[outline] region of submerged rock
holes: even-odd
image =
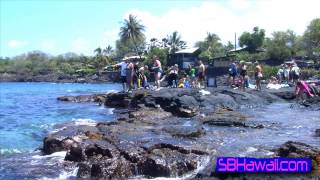
[[[316,97],[309,98],[299,103],[302,105],[309,108],[310,109],[319,111],[320,109],[320,96],[316,96]]]
[[[78,145],[78,143],[74,140],[70,138],[67,138],[60,140],[54,137],[49,137],[51,136],[47,137],[46,137],[43,142],[43,146],[42,150],[44,154],[51,154],[55,152],[61,151],[68,150],[72,147],[77,147]]]
[[[179,137],[190,138],[194,138],[199,137],[205,134],[205,130],[200,126],[169,126],[171,127],[167,127],[163,128],[163,132],[164,131],[172,135],[172,136]]]

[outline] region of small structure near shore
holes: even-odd
[[[174,53],[175,54],[169,54],[168,59],[168,66],[173,66],[174,64],[178,64],[179,68],[182,69],[187,69],[189,65],[189,64],[193,64],[199,59],[198,57],[200,53],[201,53],[200,48],[190,48],[188,49],[183,49]]]

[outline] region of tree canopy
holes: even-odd
[[[143,32],[145,31],[145,26],[141,24],[141,21],[137,19],[137,17],[130,14],[128,19],[125,19],[119,33],[120,38],[121,39],[116,42],[116,47],[118,51],[121,51],[118,53],[125,53],[134,52],[137,54],[141,54],[143,51],[145,47],[145,36]]]
[[[265,30],[263,29],[259,29],[259,27],[254,27],[252,33],[246,32],[242,33],[242,34],[239,39],[239,44],[241,47],[245,47],[249,52],[255,52],[258,48],[262,47],[265,37]]]
[[[301,51],[302,46],[301,41],[301,37],[296,35],[292,30],[289,30],[285,31],[277,31],[272,33],[272,37],[270,38],[266,38],[266,42],[265,44],[267,51],[267,53],[270,58],[277,59],[284,59],[288,58],[292,56],[298,55]]]
[[[186,42],[181,40],[181,36],[179,35],[177,31],[175,31],[171,34],[173,35],[168,36],[167,41],[167,45],[169,45],[170,49],[170,53],[174,53],[179,50],[182,49],[184,49],[186,46]],[[166,40],[163,41],[166,42]]]
[[[315,18],[317,19],[312,20],[308,26],[305,32],[304,33],[304,40],[306,44],[306,47],[308,51],[308,55],[311,56],[315,55],[316,53],[319,57],[320,55],[320,18]]]
[[[208,60],[218,56],[222,56],[225,52],[225,49],[223,45],[220,41],[220,40],[219,36],[213,33],[207,33],[207,37],[203,40],[205,41],[200,41],[196,43],[196,47],[199,47],[201,51],[200,58],[202,58]]]

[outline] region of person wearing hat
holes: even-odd
[[[127,80],[126,75],[126,71],[128,63],[128,61],[129,59],[125,57],[122,59],[123,61],[117,64],[111,65],[111,67],[119,67],[121,68],[120,72],[122,85],[123,87],[123,92],[126,92],[126,84]]]

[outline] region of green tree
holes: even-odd
[[[220,40],[219,36],[213,33],[207,33],[207,36],[204,41],[201,41],[196,43],[196,47],[199,47],[201,51],[200,58],[202,58],[208,60],[209,60],[215,57],[224,55],[225,51],[223,44],[220,41]]]
[[[103,51],[100,47],[94,50],[95,54],[96,52],[94,66],[98,69],[102,69],[104,67],[108,64],[110,63],[110,59],[107,55],[106,57],[106,53],[110,53],[106,51],[111,51],[111,46],[109,47],[106,48],[108,49],[103,49]]]
[[[255,52],[258,48],[262,47],[265,37],[265,30],[263,29],[259,29],[259,27],[254,27],[252,33],[246,32],[242,33],[242,34],[239,39],[239,43],[241,47],[245,47],[246,48],[248,52]]]
[[[150,41],[149,48],[150,50],[154,48],[158,48],[156,47],[160,48],[161,47],[159,41],[158,42],[157,38],[151,38]]]
[[[113,52],[114,52],[111,46],[109,44],[105,49],[104,48],[102,52],[104,56],[110,57]]]
[[[147,54],[147,57],[144,63],[147,64],[151,65],[152,63],[153,57],[155,56],[159,57],[159,61],[160,60],[162,65],[165,67],[167,63],[167,58],[169,53],[169,49],[167,48],[155,47],[151,49],[150,49]]]
[[[179,35],[177,31],[176,31],[171,34],[173,35],[168,36],[167,41],[168,39],[167,44],[169,45],[170,49],[170,53],[172,54],[181,49],[184,49],[186,46],[186,42],[181,40],[181,36]]]
[[[273,32],[272,34],[272,38],[267,38],[266,41],[265,45],[267,50],[267,53],[268,57],[275,59],[281,59],[281,60],[297,55],[301,55],[302,50],[300,41],[299,40],[299,36],[297,36],[292,30],[289,30],[285,31],[281,31]]]
[[[145,29],[144,25],[141,24],[140,20],[137,20],[136,16],[134,16],[130,14],[128,19],[125,19],[123,23],[123,25],[120,29],[120,34],[119,32],[120,40],[118,43],[122,43],[121,46],[127,46],[128,50],[128,51],[132,51],[136,53],[136,54],[140,54],[142,53],[145,46],[145,36],[143,32],[145,31]]]
[[[161,44],[162,48],[166,48],[169,47],[168,42],[168,38],[163,38],[161,42]]]
[[[316,53],[318,57],[319,55],[320,57],[320,18],[316,18],[311,21],[303,35],[307,51],[309,56],[313,57]]]
[[[234,50],[234,45],[230,42],[232,41],[228,41],[227,43],[228,44],[224,46],[224,48],[227,54],[228,51]]]

